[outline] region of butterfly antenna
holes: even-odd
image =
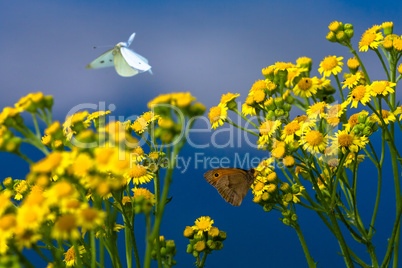
[[[93,49],[101,48],[106,47],[111,47],[114,45],[103,45],[101,46],[93,46]]]

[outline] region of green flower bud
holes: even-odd
[[[340,31],[336,33],[336,37],[338,41],[339,42],[343,42],[347,40],[348,39],[347,36],[344,31]]]
[[[223,247],[223,243],[221,241],[217,241],[215,242],[216,246],[215,249],[217,250],[221,250]]]
[[[3,184],[5,188],[11,190],[13,187],[14,183],[12,178],[10,177],[8,177],[3,180]]]
[[[54,102],[53,100],[53,96],[49,95],[47,96],[45,96],[44,99],[44,106],[48,109],[50,110],[52,107]]]
[[[262,195],[262,200],[264,201],[268,201],[270,197],[269,193],[268,192],[264,192]]]
[[[195,242],[203,240],[204,237],[202,233],[201,235],[195,234],[194,237]]]
[[[264,102],[264,106],[265,106],[267,110],[272,111],[274,111],[276,108],[274,101],[274,100],[272,97],[268,99]]]
[[[285,218],[281,221],[286,225],[290,225],[290,220],[287,218]]]
[[[280,187],[280,190],[284,192],[288,192],[291,191],[291,188],[289,184],[287,183],[282,183]]]
[[[354,35],[354,30],[352,29],[347,29],[349,30],[345,30],[346,37],[347,36],[350,40]]]
[[[358,116],[358,122],[364,124],[365,124],[367,119],[367,115],[364,113],[360,113]]]
[[[363,133],[364,136],[370,136],[373,132],[371,127],[368,126],[364,128]]]
[[[287,112],[289,112],[291,109],[292,107],[293,106],[287,103],[286,102],[283,106],[283,109]]]
[[[134,210],[135,214],[139,214],[142,213],[142,206],[136,205],[134,208]]]
[[[352,130],[355,135],[358,135],[360,132],[360,130],[355,126]]]
[[[360,123],[355,126],[355,128],[356,126],[358,130],[359,128],[359,131],[363,131],[365,127],[366,127],[364,123]]]
[[[235,99],[227,103],[227,106],[229,110],[234,110],[236,109],[237,111],[237,106],[238,106],[236,101],[235,100]]]
[[[222,231],[219,231],[219,236],[218,237],[220,241],[224,241],[227,237],[227,236],[226,232]]]
[[[283,217],[287,218],[288,217],[291,215],[291,211],[290,210],[286,210],[281,213]]]
[[[194,257],[197,258],[199,255],[200,254],[196,251],[194,251],[192,252]]]
[[[375,123],[372,127],[372,131],[375,132],[378,130],[378,125],[376,124]]]
[[[274,120],[275,119],[275,115],[274,111],[270,110],[270,112],[269,110],[266,116],[266,119],[269,120]]]
[[[276,109],[274,113],[276,118],[283,116],[285,114],[283,110],[281,109]]]
[[[207,247],[212,250],[214,250],[216,247],[216,243],[214,241],[210,240],[208,240],[207,243]]]
[[[274,104],[275,102],[276,107],[281,108],[283,107],[284,103],[284,101],[282,97],[278,97],[274,99]]]
[[[167,251],[165,247],[161,247],[160,249],[160,253],[162,257],[166,256]]]
[[[156,251],[154,249],[151,251],[151,255],[152,259],[156,259],[157,257]]]
[[[195,104],[190,107],[190,114],[194,116],[199,116],[204,114],[206,110],[206,108],[203,104],[199,103],[193,103]]]
[[[175,246],[175,242],[173,240],[170,240],[166,241],[166,250],[168,254],[169,254],[173,253],[176,247]]]
[[[273,208],[273,204],[266,204],[263,206],[263,210],[266,212],[270,212]]]
[[[296,214],[292,214],[291,218],[289,218],[293,221],[297,221],[298,217]]]
[[[333,42],[337,42],[337,40],[336,36],[334,32],[330,31],[327,35],[326,38],[328,41]]]
[[[289,94],[290,95],[286,96],[285,101],[286,103],[293,104],[295,100],[293,96]]]
[[[288,193],[284,195],[282,199],[283,199],[284,202],[288,203],[292,201],[293,199],[293,195],[290,193]]]
[[[352,29],[351,30],[353,29],[353,25],[349,23],[346,23],[344,26],[344,30]]]
[[[300,192],[300,186],[297,184],[293,184],[295,185],[292,185],[291,189],[293,194],[301,193]]]

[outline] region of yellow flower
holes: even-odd
[[[309,78],[305,77],[307,78],[302,78],[293,89],[293,91],[295,94],[296,95],[304,98],[305,97],[310,97],[315,94],[317,93],[317,86],[311,78]]]
[[[22,227],[17,227],[15,230],[15,238],[16,244],[18,249],[21,250],[25,247],[26,248],[30,248],[38,242],[42,237],[39,233],[33,230],[24,228]]]
[[[347,64],[347,65],[350,70],[357,70],[357,67],[358,69],[360,65],[358,61],[355,57],[348,59]]]
[[[386,96],[390,93],[394,93],[395,92],[393,88],[397,87],[396,86],[396,83],[394,83],[386,81],[375,81],[370,85],[369,85],[367,90],[368,90],[371,95],[372,96],[376,97],[378,95]]]
[[[14,190],[16,191],[16,195],[15,195],[14,199],[19,200],[21,200],[25,194],[27,194],[29,190],[29,186],[25,180],[23,180],[18,183],[19,184],[14,185]]]
[[[60,202],[64,199],[78,198],[79,194],[74,185],[67,181],[58,181],[52,185],[49,190],[45,192],[45,196],[47,197],[47,203],[51,205],[55,205],[60,204]]]
[[[77,224],[83,228],[85,230],[92,230],[99,226],[101,226],[104,222],[105,216],[106,218],[106,213],[97,209],[89,207],[85,207],[76,212],[77,222]]]
[[[144,158],[145,160],[145,155],[143,150],[142,147],[138,146],[137,147],[133,149],[132,153],[132,157],[134,158],[136,162],[139,162],[143,160]]]
[[[73,135],[73,134],[77,134],[77,131],[80,131],[85,129],[89,127],[89,122],[85,120],[89,114],[87,111],[81,111],[83,112],[78,112],[72,115],[67,117],[65,122],[63,124],[63,131],[68,140],[70,140]]]
[[[40,227],[42,223],[45,219],[46,213],[47,211],[37,206],[22,205],[22,206],[18,208],[16,218],[17,216],[17,223],[18,227],[37,231]]]
[[[353,168],[356,161],[355,162],[356,154],[351,152],[347,155],[347,156],[344,162],[344,166],[350,169],[352,169]],[[361,163],[365,159],[365,155],[358,155],[357,158],[357,163]]]
[[[361,73],[359,72],[357,72],[353,75],[352,75],[346,79],[346,80],[341,83],[345,84],[342,86],[342,89],[346,87],[350,88],[348,89],[353,89],[360,81],[363,77]]]
[[[288,155],[289,156],[285,156],[282,160],[283,163],[285,167],[293,167],[295,164],[295,160],[292,156]]]
[[[399,74],[402,74],[402,63],[398,66],[398,70]]]
[[[285,141],[285,143],[289,143],[294,141],[296,135],[300,137],[302,133],[302,123],[294,120],[286,125],[283,129],[281,139]]]
[[[261,89],[257,89],[255,90],[250,92],[250,96],[252,96],[254,101],[257,103],[260,103],[264,101],[266,96],[265,92],[263,92],[265,91]]]
[[[80,238],[80,233],[78,230],[78,221],[76,216],[72,214],[67,214],[59,217],[55,223],[51,233],[52,237],[57,240],[59,239],[64,240],[71,240],[69,239],[75,240]]]
[[[299,139],[299,144],[303,146],[303,149],[309,151],[307,152],[319,153],[323,151],[327,146],[328,142],[328,138],[318,131],[314,130],[310,130],[312,131],[308,131],[303,135],[302,135],[300,141]]]
[[[289,68],[288,71],[287,76],[287,80],[284,84],[288,87],[290,87],[294,85],[294,80],[300,76],[303,72],[308,72],[309,70],[308,68],[296,67],[294,68]],[[273,86],[271,86],[272,89],[268,91],[271,91],[275,89],[276,89],[276,84],[271,81],[267,79],[266,81],[268,81],[267,83],[267,87],[269,90],[268,83]]]
[[[5,107],[1,113],[0,114],[0,125],[5,125],[10,126],[8,125],[13,124],[13,119],[16,118],[20,117],[19,111],[17,108],[9,107]],[[10,124],[9,123],[10,121]]]
[[[280,71],[284,71],[290,68],[293,68],[297,66],[293,64],[289,62],[290,63],[280,62],[276,62],[274,66],[275,68],[275,74],[277,74],[279,70]]]
[[[398,39],[394,39],[393,42],[393,46],[397,52],[401,52],[402,50],[402,41],[399,37]]]
[[[255,180],[251,187],[252,189],[252,194],[257,197],[262,195],[265,191],[266,193],[269,187],[268,184],[265,184],[264,180],[260,179],[264,177],[259,177],[261,178],[257,180],[257,179]]]
[[[332,126],[337,126],[340,122],[340,118],[342,115],[346,110],[348,103],[348,101],[346,101],[341,104],[337,104],[332,106],[328,106],[329,110],[328,109],[327,122]]]
[[[273,74],[274,72],[274,66],[270,66],[262,69],[262,74],[266,77]]]
[[[86,176],[94,166],[94,164],[92,158],[89,154],[85,153],[80,153],[71,167],[72,173],[77,176],[82,177]]]
[[[227,117],[227,110],[228,108],[224,105],[220,106],[218,106],[210,108],[210,111],[208,115],[213,129],[218,128],[216,127],[222,126]]]
[[[64,254],[65,257],[63,261],[65,262],[67,267],[72,267],[76,265],[77,261],[76,253],[75,250],[74,246],[71,246]],[[86,252],[84,246],[79,246],[79,253],[81,257],[85,252]]]
[[[172,96],[171,94],[161,94],[149,102],[147,106],[148,106],[149,109],[151,109],[158,105],[159,104],[170,103]]]
[[[317,102],[319,103],[315,103],[308,108],[307,111],[306,110],[309,119],[324,118],[326,117],[326,113],[325,112],[327,105],[325,102]]]
[[[153,204],[155,204],[155,198],[154,194],[151,193],[148,189],[144,188],[136,188],[132,189],[134,192],[133,198],[134,197],[135,198],[142,197],[146,200],[150,201]]]
[[[338,21],[334,21],[330,23],[328,27],[330,31],[336,32],[337,31],[338,31],[341,25]]]
[[[342,71],[342,69],[343,63],[340,61],[344,58],[343,57],[329,56],[325,58],[324,59],[320,64],[320,68],[318,70],[320,73],[324,78],[330,76],[331,74],[336,75]]]
[[[146,167],[145,167],[141,165],[137,164],[138,165],[134,165],[128,172],[124,174],[124,176],[128,181],[128,183],[132,179],[134,184],[138,185],[140,184],[147,183],[152,180],[153,176],[153,173],[149,172]]]
[[[133,123],[131,126],[131,127],[134,131],[135,132],[140,134],[147,130],[148,126],[148,125],[147,121],[143,118],[142,117],[138,117]]]
[[[176,106],[182,108],[188,107],[195,98],[188,92],[181,92],[177,93],[171,93],[171,104]]]
[[[208,216],[202,216],[195,221],[195,225],[191,227],[198,235],[202,235],[204,233],[202,232],[207,232],[211,229],[212,225],[215,222]]]
[[[257,140],[258,148],[262,148],[265,144],[267,144],[272,136],[280,126],[281,124],[282,123],[278,120],[273,121],[269,120],[264,120],[266,121],[262,122],[259,128],[260,136],[258,142]]]
[[[159,119],[160,116],[151,111],[147,111],[149,112],[146,112],[140,117],[143,118],[147,123],[148,124]]]
[[[370,91],[363,85],[358,85],[360,86],[356,86],[350,94],[348,98],[348,101],[352,103],[351,106],[353,108],[357,108],[358,103],[360,103],[364,105],[365,106],[371,99]]]
[[[57,166],[61,163],[62,159],[62,154],[59,152],[52,152],[45,158],[36,163],[31,165],[31,171],[37,173],[49,173],[57,168]]]
[[[378,32],[380,31],[381,27],[377,25],[375,25],[364,32],[362,36],[359,43],[359,51],[363,51],[366,52],[369,48],[372,49],[377,49],[383,38],[382,32]]]
[[[335,137],[329,137],[332,141],[332,147],[341,149],[343,154],[345,154],[348,150],[352,152],[357,152],[361,149],[365,147],[365,146],[368,142],[368,138],[364,136],[360,137],[354,136],[353,132],[349,133],[345,130],[339,130],[338,133],[335,133]]]
[[[386,110],[382,110],[381,112],[382,118],[386,125],[388,125],[390,121],[395,122],[396,120],[396,119],[395,115],[391,112]],[[379,126],[382,126],[382,123],[380,119],[376,114],[372,114],[371,117],[374,121],[378,123]],[[377,112],[379,112],[378,110]]]
[[[240,96],[241,95],[237,93],[235,94],[231,93],[227,93],[222,95],[220,104],[223,105],[225,105],[231,101],[236,99],[236,98]]]
[[[106,115],[111,113],[111,111],[97,111],[89,115],[88,116],[86,120],[89,121],[100,118],[101,117],[106,116]]]
[[[327,79],[324,77],[320,79],[315,76],[315,77],[312,78],[313,82],[317,87],[318,90],[324,89],[331,86],[330,82],[332,82],[328,79]]]
[[[13,206],[13,204],[10,199],[11,195],[11,192],[7,191],[4,191],[0,192],[0,215],[1,217],[5,213],[7,209]]]
[[[300,67],[304,67],[311,66],[312,64],[312,59],[307,57],[301,57],[296,60],[296,63],[299,68]]]

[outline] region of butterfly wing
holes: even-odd
[[[254,180],[248,171],[242,169],[230,168],[219,168],[208,171],[204,174],[204,178],[212,185],[216,188],[222,197],[229,203],[235,206],[240,206],[250,187]]]
[[[120,51],[124,59],[127,63],[128,65],[137,70],[139,71],[137,72],[143,72],[148,71],[151,67],[148,63],[141,59],[143,58],[137,56],[139,55],[135,53],[131,50],[125,47],[121,47]]]
[[[127,77],[133,76],[139,73],[139,71],[138,70],[131,67],[127,62],[123,56],[121,52],[121,49],[116,49],[113,56],[114,63],[116,71],[120,76]]]
[[[127,47],[131,45],[132,41],[134,40],[135,34],[136,33],[132,33],[127,42]]]
[[[100,68],[109,67],[114,65],[113,56],[113,49],[110,49],[101,55],[85,67],[88,69],[95,69]]]

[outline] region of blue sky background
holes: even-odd
[[[401,34],[401,3],[397,1],[326,1],[103,1],[26,1],[4,1],[0,3],[1,58],[0,67],[0,107],[12,106],[21,96],[39,91],[55,96],[54,118],[62,121],[69,110],[77,104],[105,102],[117,106],[113,115],[127,117],[143,113],[149,100],[160,94],[176,91],[189,91],[208,108],[217,105],[222,94],[229,92],[239,92],[243,101],[254,81],[262,78],[261,69],[278,61],[295,62],[298,57],[305,56],[313,59],[313,75],[318,75],[319,62],[330,54],[350,58],[345,48],[327,41],[328,24],[335,20],[353,24],[355,31],[353,42],[356,48],[361,35],[367,28],[385,21],[394,21],[394,33]],[[167,207],[161,232],[168,239],[174,239],[177,246],[177,267],[190,267],[194,261],[192,255],[185,253],[187,240],[181,235],[186,225],[193,225],[195,218],[206,215],[214,219],[215,226],[229,233],[223,250],[208,256],[207,267],[308,267],[295,231],[282,224],[276,212],[266,213],[252,201],[250,192],[240,207],[233,207],[222,199],[217,192],[203,179],[204,168],[194,168],[194,162],[186,173],[175,172],[171,189],[172,201]],[[133,31],[137,33],[131,48],[148,59],[154,74],[145,73],[129,78],[119,77],[113,68],[86,71],[85,66],[108,48],[92,50],[92,46],[113,45],[128,38]],[[304,209],[298,209],[299,221],[313,257],[320,267],[342,267],[343,262],[337,242],[324,227],[317,215]],[[395,213],[395,206],[392,174],[384,175],[384,182],[374,241],[379,258],[383,258]],[[359,175],[360,211],[366,221],[371,216],[376,188],[376,169],[368,163]],[[0,153],[0,179],[10,176],[17,179],[25,177],[29,167],[19,159],[6,153]],[[262,157],[264,153],[243,145],[223,150],[208,148],[196,151],[210,157],[233,157],[237,153]],[[364,53],[362,58],[372,79],[384,79],[385,75],[380,69],[380,63],[373,53]],[[142,257],[144,253],[142,218],[138,217],[136,233]],[[191,136],[195,140],[208,141],[212,133],[207,132]],[[194,150],[188,146],[183,149],[182,156],[194,158]],[[365,248],[358,246],[353,248],[368,261]],[[39,160],[41,155],[32,151],[29,154]]]

